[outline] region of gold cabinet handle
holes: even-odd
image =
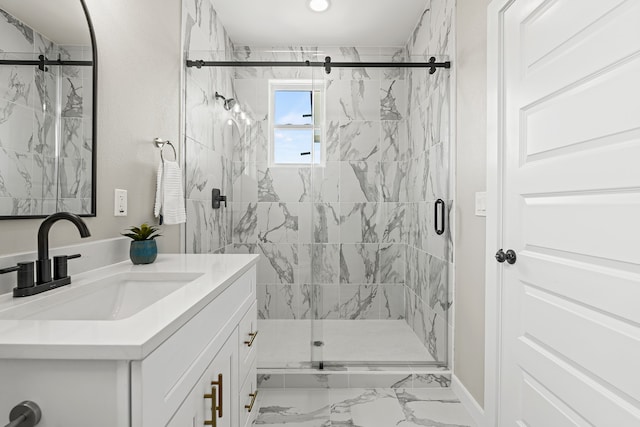
[[[218,381],[212,381],[211,384],[213,386],[218,386],[219,388],[217,409],[218,413],[218,417],[222,418],[223,416],[223,375],[219,373],[218,377]],[[214,401],[214,405],[215,407],[215,403]]]
[[[249,394],[250,398],[251,396],[251,401],[249,405],[244,405],[245,409],[247,409],[249,413],[252,411],[254,405],[258,394],[258,390],[257,390],[253,393]]]
[[[204,397],[206,399],[212,399],[211,410],[211,421],[206,421],[205,420],[204,425],[216,427],[217,426],[216,407],[216,388],[212,386],[211,389],[211,394],[205,394]]]
[[[244,345],[245,344],[249,347],[251,347],[253,345],[254,341],[257,336],[259,331],[258,331],[247,334],[252,338],[248,341],[244,341]]]

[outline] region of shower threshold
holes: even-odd
[[[269,320],[259,320],[259,328],[261,337],[258,355],[258,368],[280,369],[291,368],[295,369],[318,368],[322,361],[322,368],[359,367],[372,369],[376,367],[441,366],[433,357],[404,320],[315,320],[314,329],[323,336],[312,336],[312,324],[310,320]]]

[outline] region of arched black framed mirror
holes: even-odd
[[[96,170],[97,50],[94,30],[85,0],[0,0],[0,219],[40,218],[59,211],[68,211],[84,216],[96,216]]]

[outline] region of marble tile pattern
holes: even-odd
[[[449,346],[446,338],[452,323],[452,301],[453,285],[450,272],[453,268],[453,247],[451,227],[455,222],[451,208],[453,204],[451,185],[450,138],[450,75],[449,71],[439,70],[431,76],[425,69],[412,69],[406,72],[405,85],[408,114],[406,120],[407,126],[404,130],[407,134],[405,155],[408,163],[404,178],[407,182],[405,213],[406,252],[405,257],[405,319],[435,359],[450,362]],[[440,60],[445,60],[453,54],[450,39],[454,2],[450,0],[431,0],[428,4],[406,46],[407,55],[416,60],[427,61],[431,55]],[[434,214],[436,199],[443,199],[447,207],[445,214],[445,232],[442,236],[435,233]]]
[[[0,215],[38,215],[51,213],[57,210],[68,210],[78,213],[89,213],[91,208],[92,168],[92,72],[87,67],[51,66],[45,72],[30,66],[6,66],[0,67]],[[90,47],[83,46],[60,46],[4,11],[0,9],[0,37],[2,44],[0,55],[7,59],[34,59],[41,54],[52,59],[59,56],[63,59],[88,59],[91,55]],[[56,154],[56,126],[60,129],[60,151]],[[58,103],[62,105],[59,116],[56,111]]]
[[[240,67],[234,70],[234,85],[239,102],[247,107],[253,120],[249,132],[251,141],[234,149],[234,187],[233,238],[234,246],[248,243],[263,256],[258,271],[259,317],[265,319],[404,319],[404,258],[407,223],[404,205],[407,200],[406,174],[408,163],[405,156],[407,111],[405,73],[395,70],[365,69],[335,69],[324,81],[326,85],[327,120],[325,126],[326,162],[321,168],[270,166],[268,156],[268,80],[305,78],[323,82],[322,70],[269,67],[260,68]],[[404,60],[403,49],[288,47],[273,49],[254,49],[250,47],[235,47],[234,60],[271,60],[290,61],[315,60],[317,54],[330,55],[334,61]]]
[[[323,390],[272,390],[261,390],[258,402],[259,408],[255,425],[276,427],[280,426],[319,427],[346,426],[379,427],[397,426],[404,427],[468,427],[476,426],[469,414],[451,389],[369,388],[353,388],[337,389]]]
[[[238,248],[238,251],[256,253],[257,206],[254,199],[247,197],[246,204],[234,198],[234,193],[241,194],[256,181],[255,176],[244,169],[249,166],[234,161],[234,148],[245,146],[249,137],[247,127],[241,122],[228,124],[232,116],[214,96],[216,91],[230,98],[236,97],[230,68],[187,68],[185,79],[185,125],[184,142],[187,225],[186,230],[186,250],[190,253],[221,253],[233,251],[232,242],[251,243],[253,247]],[[207,0],[184,0],[183,7],[184,50],[187,58],[211,60],[223,60],[229,58],[233,49],[233,45],[219,19],[212,3]],[[227,208],[211,209],[211,191],[218,187],[227,198]],[[246,176],[246,180],[235,183],[234,177]]]
[[[452,236],[449,225],[454,223],[452,213],[449,125],[449,72],[441,70],[431,76],[426,69],[366,68],[335,69],[327,76],[323,70],[300,67],[236,67],[186,70],[186,122],[185,133],[187,164],[188,231],[187,246],[192,251],[256,252],[262,255],[258,268],[259,317],[265,319],[405,319],[434,359],[447,361],[447,328],[452,318],[450,271],[453,259]],[[232,45],[208,0],[184,0],[185,49],[191,58],[248,61],[303,61],[331,55],[333,61],[427,61],[432,54],[442,61],[451,53],[449,40],[453,0],[431,0],[405,48],[382,48],[291,46],[258,49]],[[326,105],[324,129],[327,162],[317,168],[269,165],[269,105],[268,84],[270,79],[307,79],[324,84]],[[230,117],[211,96],[215,91],[234,97],[247,112],[251,123],[238,129],[234,138],[229,138],[224,126]],[[445,235],[439,236],[433,231],[435,201],[441,197],[449,208]],[[212,187],[221,187],[231,200],[230,209],[212,212],[207,205]]]

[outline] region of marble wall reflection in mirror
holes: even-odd
[[[32,217],[42,217],[58,211],[69,211],[85,216],[95,216],[95,96],[94,92],[96,77],[94,36],[84,3],[80,0],[0,0],[0,219]]]

